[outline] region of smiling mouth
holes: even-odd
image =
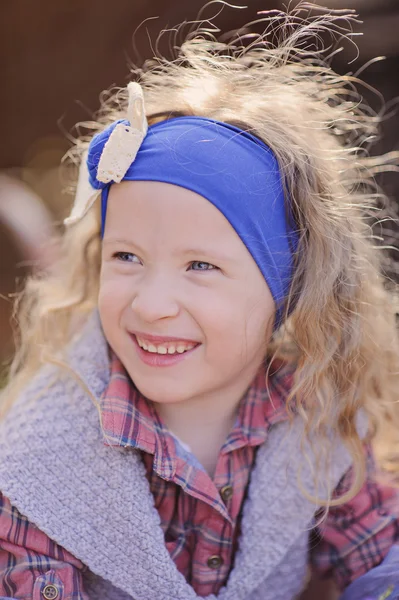
[[[151,342],[148,340],[144,340],[135,334],[131,334],[131,338],[136,348],[139,357],[143,363],[149,367],[155,368],[164,367],[171,367],[186,361],[202,343],[190,342],[183,343],[182,340],[159,343]],[[143,341],[147,348],[143,347]]]
[[[171,355],[179,354],[183,354],[191,350],[200,344],[198,343],[178,341],[158,343],[150,342],[136,335],[135,336],[136,340],[141,349],[150,354]]]

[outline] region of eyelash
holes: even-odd
[[[205,261],[192,261],[190,264],[191,267],[194,264],[200,264],[207,265],[212,268],[202,269],[194,269],[192,270],[204,271],[208,271],[219,270],[217,269],[219,268],[212,264]],[[121,261],[122,262],[129,262],[131,261],[125,260],[121,257],[137,256],[135,254],[127,252],[117,252],[113,254],[113,258],[114,258]]]
[[[127,260],[122,259],[124,258],[122,257],[133,256],[137,256],[133,254],[128,252],[115,252],[111,257],[121,261],[122,262],[131,262]]]

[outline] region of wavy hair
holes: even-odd
[[[354,18],[353,12],[336,13],[301,3],[290,13],[274,11],[261,14],[257,20],[221,41],[208,21],[172,32],[186,37],[171,60],[158,55],[132,71],[143,87],[149,123],[181,115],[199,115],[231,123],[252,132],[272,148],[278,159],[300,236],[293,282],[285,304],[286,320],[269,345],[269,355],[295,364],[294,384],[286,403],[290,412],[300,413],[308,440],[319,440],[327,455],[333,442],[329,433],[332,427],[351,453],[354,466],[353,487],[340,498],[331,500],[331,504],[343,502],[359,490],[365,475],[363,444],[356,429],[356,415],[361,408],[369,416],[371,438],[390,428],[394,436],[386,454],[381,453],[381,463],[397,473],[399,466],[394,451],[399,424],[397,397],[399,386],[399,353],[394,294],[387,290],[382,273],[383,250],[377,248],[369,218],[385,199],[375,182],[375,174],[398,162],[395,154],[370,158],[368,148],[378,132],[380,117],[362,102],[355,76],[340,76],[330,68],[333,44],[326,46],[321,37],[327,33],[334,41]],[[3,394],[3,412],[10,406],[22,388],[43,362],[63,361],[63,352],[81,319],[85,319],[97,303],[101,243],[98,207],[94,207],[82,222],[64,232],[62,257],[50,274],[30,278],[16,308],[19,330],[19,347],[11,368],[9,383]],[[90,134],[79,139],[73,157],[84,151],[92,134],[126,113],[126,91],[118,89],[103,94],[101,110],[96,121],[85,124]],[[264,27],[261,34],[250,33],[253,25]]]

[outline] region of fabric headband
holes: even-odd
[[[293,257],[297,244],[297,236],[293,219],[286,206],[282,179],[277,160],[271,149],[257,137],[232,125],[206,118],[194,116],[172,118],[156,123],[147,129],[143,102],[132,101],[132,90],[130,107],[136,102],[135,115],[129,119],[115,122],[93,138],[88,151],[87,162],[90,185],[97,190],[101,190],[102,202],[102,233],[104,228],[109,190],[111,185],[122,180],[133,181],[155,181],[177,185],[195,192],[207,199],[226,217],[249,251],[267,282],[277,308],[277,324],[282,320],[282,304],[287,295],[293,274]],[[133,93],[140,95],[139,84],[128,84],[136,86]],[[133,118],[137,122],[132,126]]]

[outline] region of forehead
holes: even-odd
[[[112,185],[109,194],[106,219],[105,237],[116,233],[125,235],[151,233],[175,240],[182,240],[186,239],[192,243],[196,240],[201,241],[205,240],[239,246],[245,248],[238,235],[224,215],[210,202],[195,192],[175,185],[160,182],[142,181],[124,181],[119,184]]]

